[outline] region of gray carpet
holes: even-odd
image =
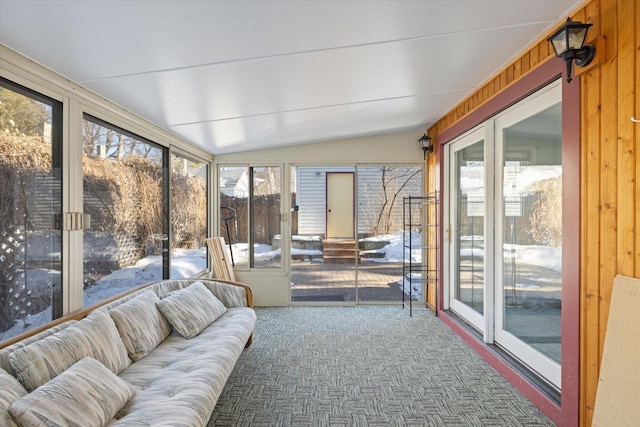
[[[554,426],[552,422],[503,378],[428,310],[414,308],[412,317],[400,306],[358,306],[354,307],[285,307],[256,309],[258,319],[252,346],[243,352],[220,397],[208,426]]]

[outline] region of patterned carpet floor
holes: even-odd
[[[252,346],[244,350],[218,401],[208,426],[497,426],[554,426],[553,422],[523,396],[428,310],[414,308],[412,317],[400,306],[357,306],[353,307],[293,307],[257,308],[257,322]]]

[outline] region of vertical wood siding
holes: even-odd
[[[599,61],[585,69],[578,69],[581,94],[581,182],[580,327],[580,425],[591,425],[613,282],[616,273],[640,278],[640,124],[631,122],[631,117],[640,118],[640,98],[637,93],[640,81],[640,0],[592,0],[586,2],[571,15],[573,19],[594,24],[589,31],[589,38],[598,37]],[[543,37],[531,45],[530,49],[497,73],[476,91],[443,117],[427,131],[430,136],[436,137],[526,74],[553,56],[551,45]],[[438,189],[438,155],[428,156],[426,180],[428,192]]]

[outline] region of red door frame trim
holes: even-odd
[[[559,426],[579,426],[579,372],[580,348],[579,333],[580,309],[579,304],[580,224],[580,80],[577,76],[569,85],[563,75],[563,62],[556,58],[551,58],[440,134],[436,136],[436,144],[443,146],[455,138],[558,78],[562,78],[563,202],[563,243],[562,278],[563,282],[561,330],[562,336],[561,352],[562,356],[562,382],[561,405],[557,404],[495,352],[445,311],[441,311],[443,306],[443,282],[439,282],[438,316],[459,336]],[[440,183],[440,195],[444,189],[444,149],[438,149]],[[439,277],[443,277],[443,252],[439,258]],[[444,232],[440,226],[439,247],[443,248]],[[440,209],[439,220],[443,224],[443,209]]]

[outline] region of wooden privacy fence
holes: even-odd
[[[253,199],[253,241],[256,243],[262,243],[271,245],[275,236],[281,234],[281,222],[280,218],[281,204],[281,196],[278,194],[262,195]],[[231,243],[242,242],[247,242],[249,229],[248,205],[249,199],[222,195],[220,199],[220,226],[219,235],[224,237],[227,241],[227,225],[231,239]],[[291,212],[292,233],[297,235],[297,212]],[[234,209],[236,213],[235,218],[225,221],[221,218],[229,216],[229,211],[224,209],[226,207]],[[295,194],[292,194],[292,206],[295,201]]]

